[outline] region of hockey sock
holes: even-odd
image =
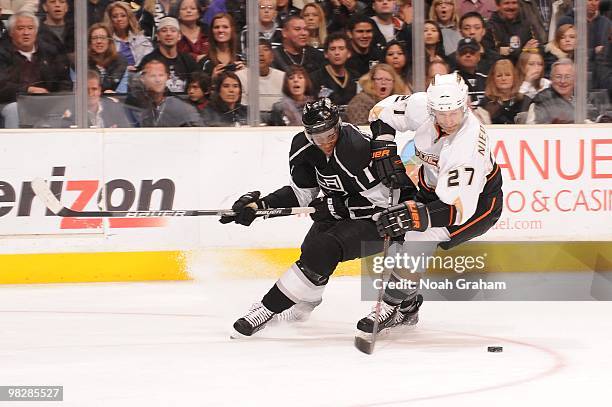
[[[275,313],[280,313],[296,304],[290,299],[278,288],[277,284],[275,284],[262,299],[262,303],[266,308]]]
[[[418,290],[418,275],[414,278],[410,279],[403,278],[392,272],[390,276],[388,284],[383,297],[385,303],[396,306],[402,303],[402,301],[415,297]]]

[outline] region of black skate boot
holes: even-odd
[[[259,302],[252,305],[249,311],[245,316],[238,319],[233,325],[234,331],[231,337],[234,338],[247,337],[251,336],[256,332],[264,328],[267,323],[272,319],[275,313],[269,310],[260,302]]]
[[[401,303],[396,316],[396,324],[404,326],[412,326],[417,324],[419,319],[418,314],[419,309],[423,302],[423,298],[421,294],[417,294],[416,296],[410,300],[406,300]]]
[[[377,332],[380,332],[386,329],[397,325],[396,318],[397,310],[399,309],[399,305],[395,306],[382,301],[381,308],[378,320],[379,320],[378,328]],[[358,331],[367,334],[373,334],[376,311],[376,306],[374,306],[370,314],[358,321],[357,326]]]

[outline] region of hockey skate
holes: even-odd
[[[252,305],[250,309],[246,315],[238,319],[233,325],[234,331],[231,335],[231,338],[237,339],[243,337],[249,337],[265,327],[268,322],[274,317],[275,313],[269,310],[260,302],[259,302]]]
[[[305,322],[309,319],[312,312],[317,306],[321,304],[322,300],[315,302],[301,302],[297,303],[290,308],[278,314],[274,315],[271,322],[278,323],[284,323]]]
[[[381,306],[381,310],[379,315],[378,332],[379,333],[400,325],[405,326],[409,326],[416,325],[418,321],[418,311],[423,301],[423,297],[419,294],[409,301],[402,302],[400,305],[394,306],[382,301]],[[358,334],[360,333],[366,336],[373,333],[376,312],[374,307],[371,312],[357,323]]]

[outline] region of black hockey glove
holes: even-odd
[[[385,186],[397,188],[413,186],[413,184],[407,174],[401,158],[397,153],[397,146],[395,142],[382,139],[371,140],[372,164],[373,168],[378,178]]]
[[[266,209],[266,204],[260,197],[260,191],[253,191],[243,195],[233,204],[231,208],[237,215],[229,216],[223,215],[219,221],[224,224],[234,222],[248,227],[253,222],[256,217],[255,209]]]
[[[429,226],[429,216],[427,207],[422,203],[414,201],[406,201],[406,202],[390,207],[375,215],[374,216],[378,232],[383,237],[386,235],[393,237],[403,236],[406,232],[413,230],[418,231],[425,231]]]
[[[344,198],[333,196],[325,196],[314,199],[308,206],[315,208],[315,212],[310,215],[314,221],[322,221],[337,220],[349,218],[349,212],[344,202]]]

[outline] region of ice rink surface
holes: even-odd
[[[232,407],[275,406],[543,406],[610,405],[612,398],[612,302],[425,302],[421,310],[421,321],[415,329],[390,334],[381,339],[373,355],[363,355],[352,346],[355,322],[369,311],[371,303],[360,302],[358,278],[343,277],[332,279],[325,294],[323,303],[307,322],[294,326],[271,326],[249,340],[230,340],[230,325],[267,291],[273,280],[207,280],[155,283],[0,286],[0,385],[64,385],[64,402],[46,404],[27,402],[12,403],[18,407],[52,405],[83,407],[224,406]],[[486,346],[503,346],[503,353],[489,353]],[[0,407],[12,405],[0,401]]]

